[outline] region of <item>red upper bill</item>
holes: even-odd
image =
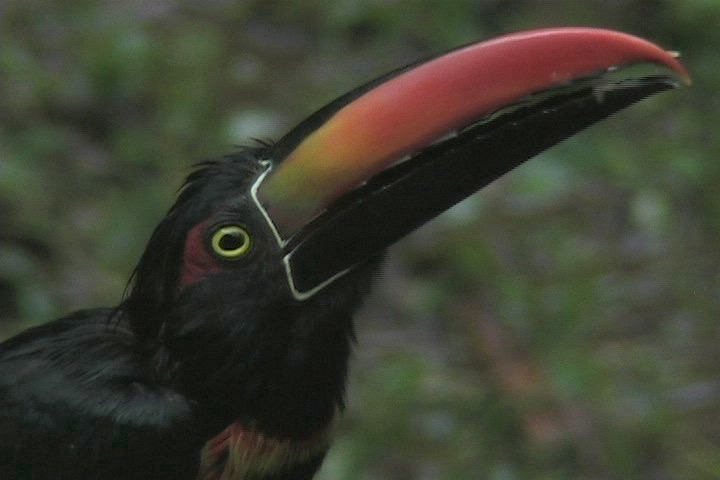
[[[564,84],[572,80],[617,67],[640,63],[655,63],[671,69],[686,83],[691,82],[688,73],[672,54],[643,39],[619,32],[587,28],[556,28],[517,33],[460,48],[421,64],[380,84],[341,108],[327,121],[308,135],[275,169],[259,188],[259,197],[282,236],[289,237],[341,195],[355,188],[396,161],[453,131],[480,119],[533,93]]]

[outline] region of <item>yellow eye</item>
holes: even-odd
[[[251,238],[248,232],[239,226],[229,225],[220,228],[212,235],[211,242],[211,246],[215,254],[227,260],[236,260],[242,258],[250,251],[252,244]]]

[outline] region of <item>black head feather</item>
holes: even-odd
[[[250,199],[250,188],[264,169],[263,159],[268,152],[269,144],[242,149],[234,155],[201,164],[186,180],[176,202],[155,230],[133,275],[131,289],[120,310],[137,336],[145,343],[158,380],[193,399],[207,411],[218,412],[217,425],[224,427],[230,422],[239,421],[274,436],[302,438],[327,425],[343,405],[344,387],[353,336],[351,316],[369,289],[378,261],[374,260],[310,300],[299,302],[291,296],[282,262],[282,253],[264,218]],[[185,286],[181,281],[189,232],[228,222],[242,224],[248,228],[254,240],[253,252],[243,261],[226,264]]]
[[[255,146],[241,147],[236,153],[217,160],[210,160],[197,164],[194,171],[188,176],[179,190],[177,200],[155,229],[130,279],[128,292],[119,312],[128,319],[137,336],[142,339],[153,338],[157,335],[165,315],[177,298],[182,255],[185,238],[190,228],[209,216],[212,211],[233,197],[244,194],[262,169],[259,159],[264,157],[270,145],[265,143]]]

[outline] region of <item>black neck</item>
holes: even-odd
[[[181,295],[171,313],[162,323],[157,346],[153,358],[154,369],[163,383],[168,384],[196,401],[200,411],[213,413],[213,421],[223,428],[234,421],[277,438],[305,438],[327,427],[338,411],[344,407],[344,392],[349,359],[353,340],[352,315],[369,289],[372,272],[358,275],[353,275],[336,288],[329,289],[317,298],[302,302],[291,300],[288,296],[264,292],[253,296],[237,294],[223,287],[222,275],[214,281],[203,282]],[[275,286],[281,282],[263,282]]]

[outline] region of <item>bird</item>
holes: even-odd
[[[314,477],[331,445],[333,429],[345,406],[346,381],[354,339],[353,314],[368,295],[389,245],[542,151],[614,113],[649,96],[691,82],[677,56],[644,39],[616,31],[579,27],[561,27],[519,32],[467,45],[399,68],[346,93],[317,111],[276,142],[254,142],[224,157],[198,164],[186,179],[168,213],[155,228],[135,268],[123,301],[113,307],[82,310],[19,333],[0,345],[0,479],[307,480]],[[658,71],[637,76],[623,67],[654,63]]]

